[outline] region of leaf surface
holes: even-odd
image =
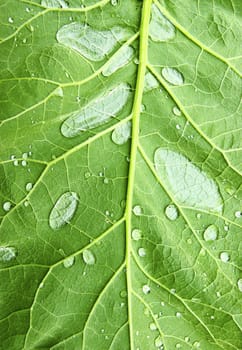
[[[0,231],[0,349],[105,350],[195,349],[208,350],[228,350],[241,349],[241,263],[239,252],[241,229],[241,139],[241,4],[239,0],[226,1],[114,0],[74,0],[21,0],[9,0],[0,2],[1,29],[0,34],[0,167],[1,226]]]

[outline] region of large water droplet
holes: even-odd
[[[127,123],[123,123],[117,126],[112,133],[112,141],[116,144],[121,145],[126,143],[127,142],[131,135],[131,123],[129,120]]]
[[[115,72],[119,69],[123,67],[130,62],[132,58],[134,53],[134,49],[132,47],[128,46],[124,46],[115,54],[111,58],[107,66],[103,69],[102,74],[105,76],[109,76]]]
[[[166,81],[167,80],[170,84],[175,85],[183,85],[184,81],[183,75],[177,70],[174,68],[166,67],[162,69],[162,74]]]
[[[71,256],[67,258],[63,261],[63,265],[65,268],[69,268],[73,266],[75,261],[75,257],[73,256]]]
[[[143,211],[140,205],[137,205],[133,207],[133,211],[134,215],[139,216],[141,216]]]
[[[165,214],[169,220],[173,221],[177,219],[179,214],[178,211],[177,207],[175,205],[172,204],[168,205],[165,209]]]
[[[178,203],[189,207],[202,209],[219,213],[222,213],[223,203],[217,185],[214,180],[210,179],[207,174],[191,163],[187,158],[176,152],[168,150],[159,147],[155,152],[154,159],[155,168],[159,177]]]
[[[68,6],[66,2],[67,1],[61,0],[42,0],[41,3],[41,5],[46,7],[49,8],[68,8]]]
[[[12,260],[16,258],[17,252],[17,250],[13,247],[7,247],[1,246],[0,249],[0,261],[3,262],[7,262]]]
[[[160,42],[170,40],[174,38],[176,33],[175,28],[172,24],[161,12],[158,7],[154,4],[152,6],[152,12],[151,14],[152,16],[149,27],[149,34],[153,41]]]
[[[10,210],[12,205],[11,202],[7,201],[8,202],[4,202],[3,205],[3,210],[5,211],[9,211]]]
[[[159,87],[159,83],[155,77],[149,72],[147,73],[146,73],[145,77],[144,88],[144,92],[145,92],[155,89],[155,88]]]
[[[240,278],[237,282],[238,287],[241,293],[242,291],[242,278]]]
[[[88,265],[94,265],[96,261],[94,254],[89,250],[84,250],[83,253],[83,261]]]
[[[160,347],[164,344],[163,343],[161,336],[159,335],[155,340],[154,344],[155,342],[155,347],[159,348]]]
[[[142,247],[138,249],[138,255],[141,257],[145,257],[146,255],[146,250]]]
[[[222,252],[221,254],[220,252],[220,257],[221,261],[226,263],[227,262],[230,260],[230,257],[228,253],[226,252]]]
[[[235,214],[236,219],[237,218],[241,218],[242,216],[242,212],[240,211],[236,211]]]
[[[76,193],[74,192],[67,192],[63,194],[62,194],[57,201],[51,211],[49,218],[49,224],[51,228],[55,230],[60,228],[66,224],[69,223],[73,216],[76,210],[78,202],[78,197]]]
[[[218,234],[218,230],[217,226],[213,225],[209,225],[205,230],[203,236],[205,241],[209,241],[213,240],[212,241],[216,240]]]
[[[27,192],[28,191],[29,191],[33,188],[33,184],[31,183],[27,183],[25,187]]]
[[[148,285],[144,285],[142,288],[142,290],[145,295],[149,294],[151,290],[149,286]]]
[[[142,236],[141,234],[141,230],[137,229],[133,229],[131,235],[132,235],[132,239],[134,239],[136,241],[140,240]]]
[[[100,61],[104,59],[114,48],[117,42],[121,42],[129,38],[133,34],[130,30],[123,27],[117,26],[114,27],[109,30],[95,30],[88,25],[74,22],[69,24],[65,25],[58,30],[56,37],[58,42],[70,48],[79,52],[84,57],[93,61]]]
[[[92,100],[92,101],[79,111],[74,112],[69,114],[67,119],[64,122],[61,127],[61,133],[66,137],[73,137],[79,134],[80,132],[94,128],[109,121],[113,117],[123,108],[127,101],[130,94],[130,89],[128,85],[124,83],[120,83],[120,84],[113,88],[105,94]]]

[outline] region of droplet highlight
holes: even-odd
[[[133,240],[137,241],[141,239],[142,238],[141,231],[142,230],[137,229],[133,229],[131,235]]]
[[[68,6],[66,2],[67,1],[61,0],[42,0],[41,3],[41,5],[46,7],[49,8],[68,8]]]
[[[145,295],[149,294],[151,290],[149,286],[148,285],[144,285],[142,288],[142,290]]]
[[[12,205],[11,202],[7,201],[8,202],[4,202],[3,205],[3,210],[7,212],[8,211],[10,210]]]

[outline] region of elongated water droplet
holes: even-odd
[[[129,38],[133,34],[130,30],[123,27],[117,26],[114,27],[109,30],[95,30],[88,25],[74,22],[73,23],[65,25],[58,30],[56,37],[58,42],[80,53],[84,57],[93,61],[100,61],[104,59],[114,48],[116,44],[121,42]]]
[[[63,194],[62,194],[57,201],[51,211],[49,218],[49,224],[51,228],[55,230],[60,228],[66,224],[69,223],[72,218],[73,217],[77,207],[78,201],[78,197],[76,193],[74,192],[67,192]]]
[[[226,252],[222,252],[220,255],[220,257],[221,261],[226,263],[227,262],[230,260],[230,257],[228,253]]]
[[[140,205],[137,205],[133,207],[133,213],[137,216],[141,216],[143,211]]]
[[[161,336],[159,335],[155,340],[155,347],[159,348],[160,347],[164,344],[163,343]]]
[[[158,7],[154,4],[152,6],[152,12],[151,14],[152,16],[149,27],[149,34],[153,41],[158,42],[160,42],[170,40],[174,38],[176,33],[175,28],[171,22],[162,14]]]
[[[33,184],[31,183],[27,183],[25,187],[27,192],[28,191],[29,191],[33,188]]]
[[[179,108],[175,106],[174,108],[173,106],[173,110],[172,110],[175,115],[177,116],[181,116],[181,112]]]
[[[242,278],[240,278],[237,282],[238,287],[241,293],[242,291]]]
[[[210,225],[205,229],[204,234],[203,236],[205,241],[211,241],[216,240],[218,234],[218,230],[217,226],[213,225]]]
[[[144,285],[142,288],[143,292],[145,295],[149,294],[151,290],[149,286],[148,285]]]
[[[217,185],[214,180],[210,179],[207,174],[191,163],[187,158],[180,154],[173,151],[167,150],[159,147],[155,152],[154,159],[155,168],[158,175],[168,190],[172,193],[174,198],[179,204],[188,206],[193,208],[197,208],[215,212],[222,213],[223,206],[223,202],[218,189]]]
[[[98,126],[107,122],[113,117],[123,108],[127,101],[130,94],[130,89],[128,85],[123,82],[112,89],[102,96],[98,97],[93,100],[87,105],[79,111],[71,113],[61,126],[61,133],[66,137],[73,137],[77,135],[81,132],[87,130],[95,128]]]
[[[134,49],[132,47],[128,46],[124,46],[115,54],[111,58],[107,66],[103,69],[102,74],[105,76],[109,76],[111,75],[118,70],[123,67],[131,61],[134,53]]]
[[[13,247],[7,247],[1,246],[0,249],[0,262],[7,262],[12,260],[16,258],[17,252],[17,250]]]
[[[141,258],[142,257],[146,256],[146,250],[142,247],[138,249],[138,254]]]
[[[7,201],[8,202],[3,203],[3,210],[5,211],[9,211],[10,210],[12,205],[11,202]]]
[[[172,204],[168,205],[165,209],[165,214],[169,220],[173,221],[177,219],[179,214],[178,215],[178,210],[176,206]]]
[[[112,141],[117,144],[120,145],[124,144],[127,142],[131,135],[131,122],[129,121],[126,123],[121,124],[115,128],[112,134]]]
[[[184,81],[183,75],[177,70],[174,68],[166,67],[162,69],[162,74],[166,81],[167,80],[170,84],[175,85],[183,85]]]
[[[147,73],[146,73],[145,77],[144,88],[144,92],[145,92],[155,89],[155,88],[159,87],[159,83],[155,77],[149,72]]]
[[[133,229],[131,235],[132,235],[132,239],[134,239],[136,241],[140,240],[142,236],[141,233],[142,232],[138,229]]]
[[[88,265],[94,265],[96,261],[94,254],[89,250],[84,250],[83,253],[83,261]]]
[[[65,268],[69,268],[73,266],[75,261],[75,257],[73,256],[71,256],[67,258],[63,261],[63,265]]]
[[[46,7],[49,8],[68,8],[68,7],[67,3],[63,0],[42,0],[41,3],[41,5]]]

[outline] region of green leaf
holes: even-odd
[[[104,0],[7,0],[0,3],[1,28],[0,33],[0,154],[1,158],[0,183],[0,241],[0,349],[105,350],[197,349],[204,350],[228,350],[241,349],[241,261],[239,255],[242,210],[241,171],[241,69],[241,1]]]

